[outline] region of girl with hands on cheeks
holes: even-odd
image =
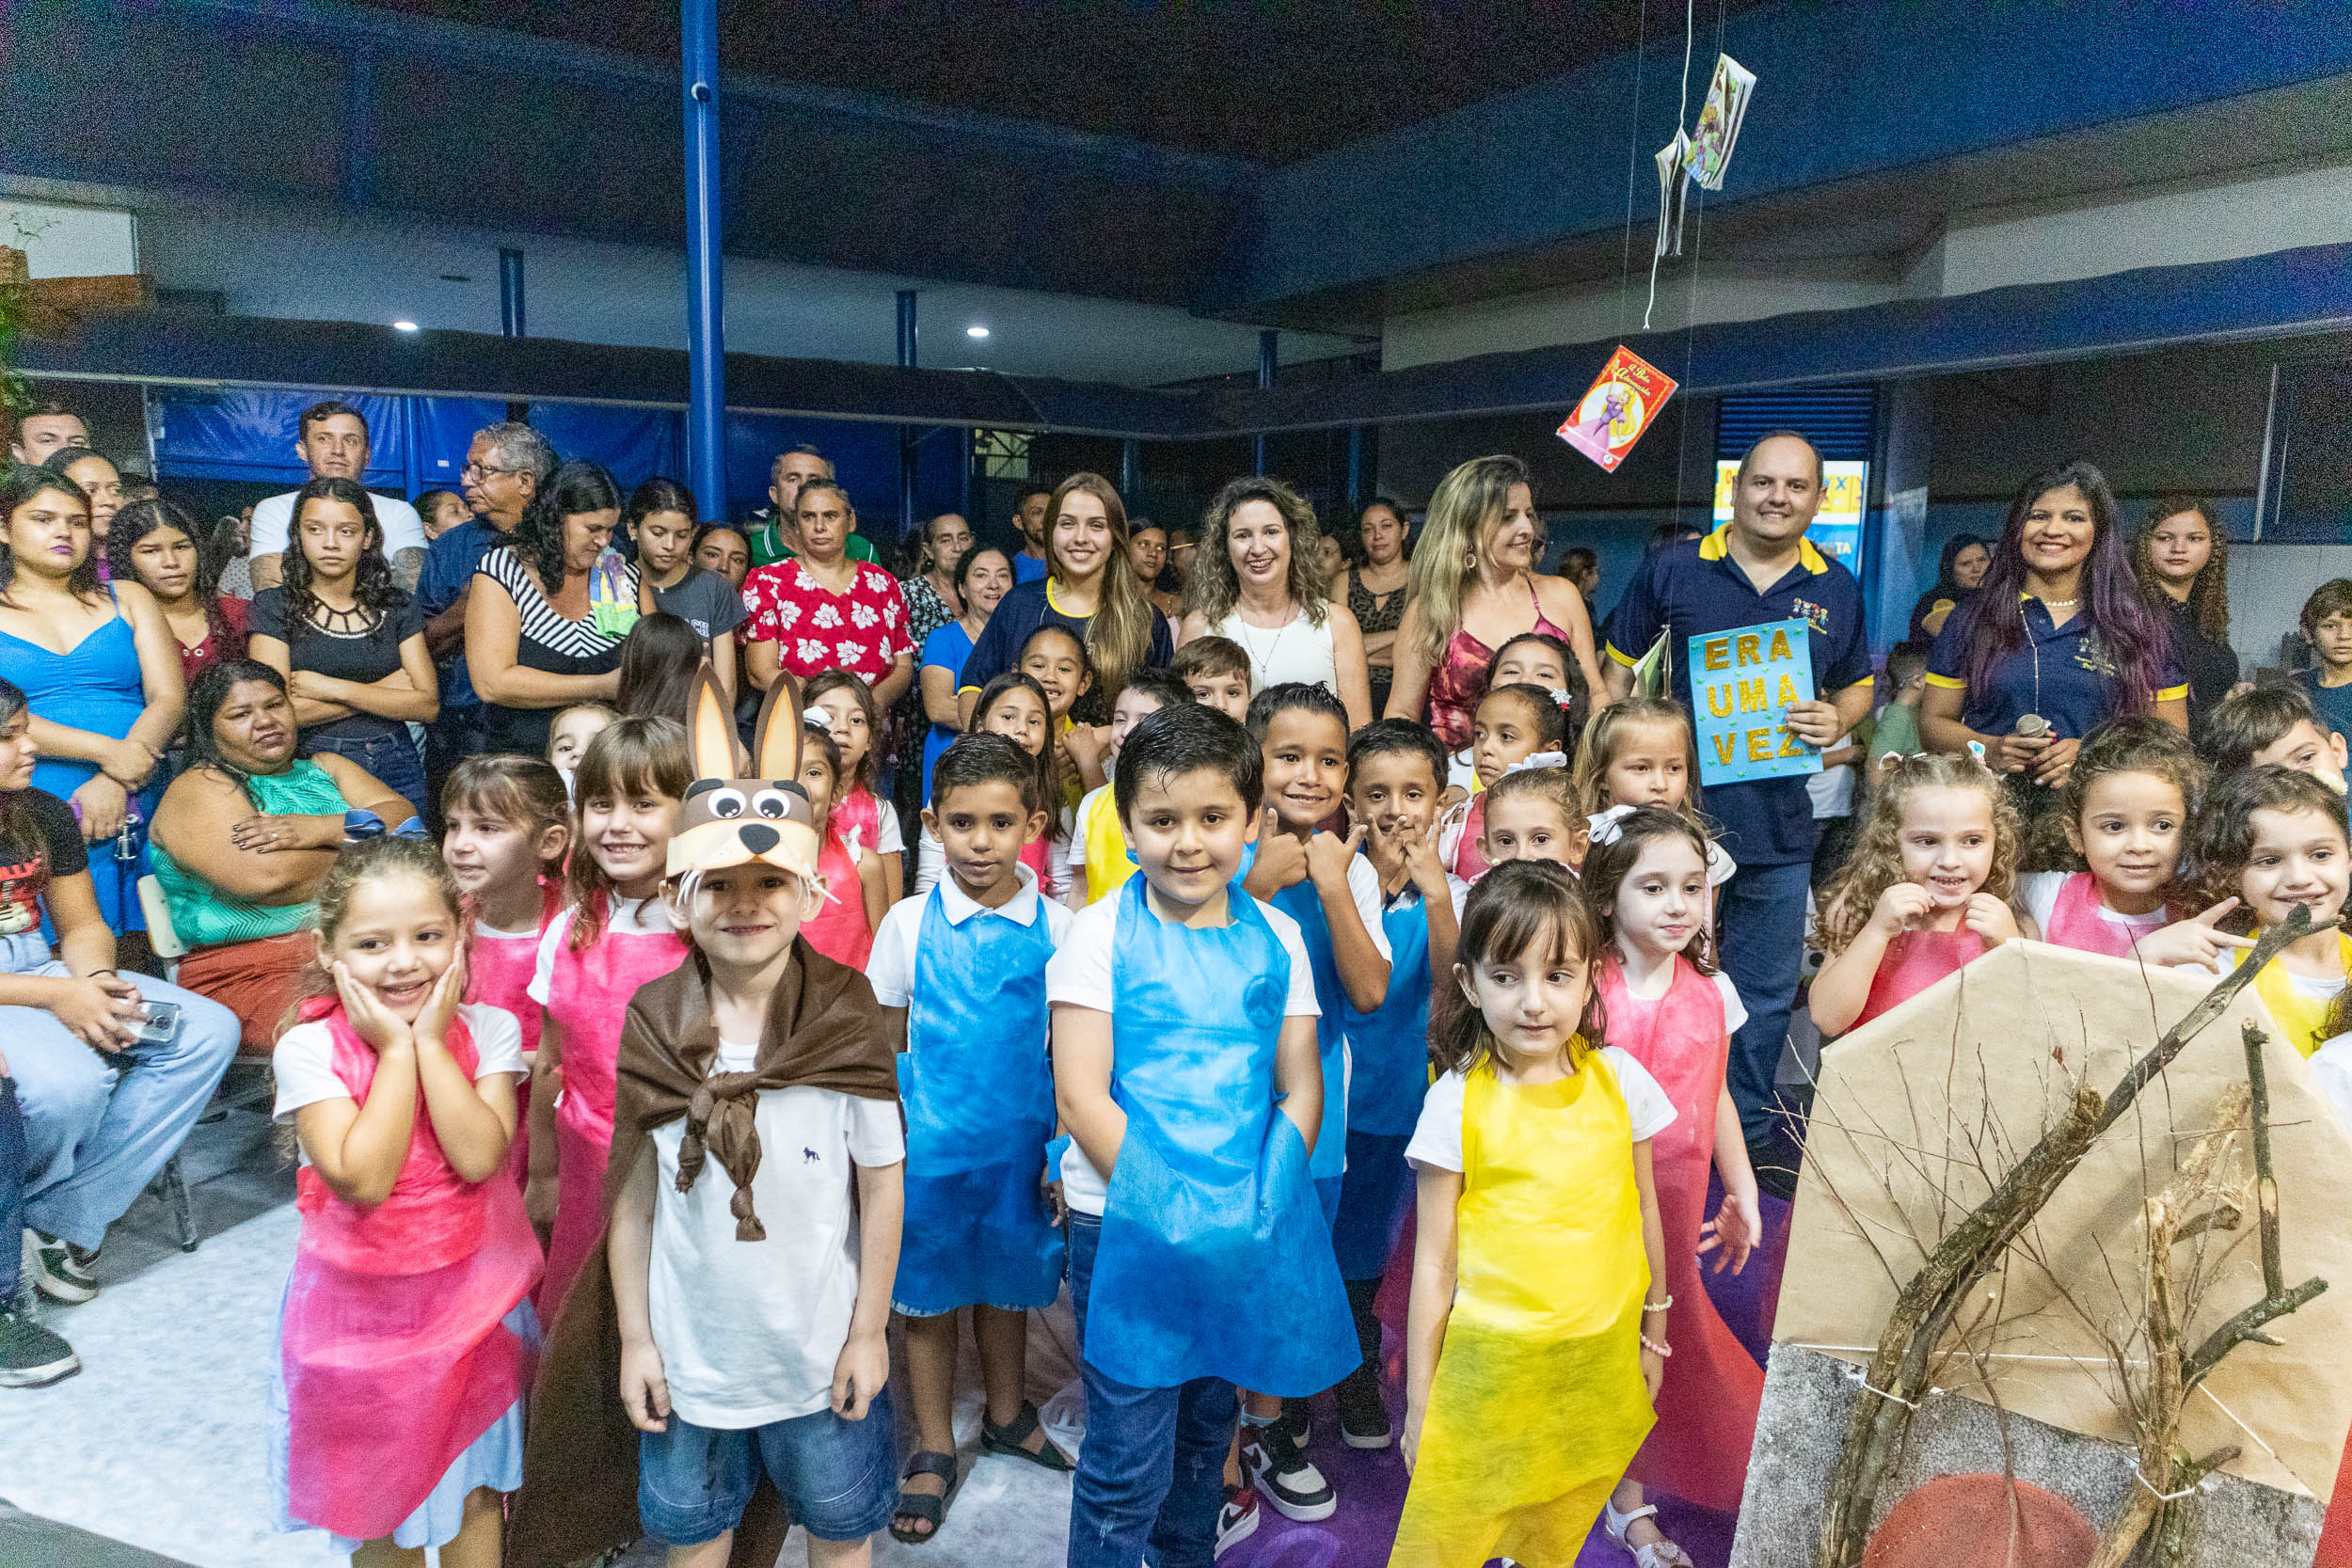
[[[501,1179],[516,1118],[516,1085],[523,1071],[519,1025],[509,1012],[466,1002],[460,896],[437,850],[418,842],[383,837],[345,849],[320,888],[312,991],[274,1050],[278,1120],[292,1120],[303,1161],[296,1181],[302,1237],[284,1299],[274,1392],[273,1477],[278,1483],[281,1528],[324,1528],[362,1563],[437,1546],[449,1564],[494,1564],[501,1555],[503,1497],[521,1484],[523,1400],[540,1334],[528,1296],[542,1262],[515,1182]]]
[[[1926,754],[1897,763],[1875,792],[1849,863],[1825,889],[1820,933],[1829,956],[1811,989],[1810,1014],[1825,1035],[1838,1035],[1871,1020],[2005,941],[2040,933],[2012,905],[2019,838],[2018,816],[1991,769],[1967,756]]]

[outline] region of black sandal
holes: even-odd
[[[918,1545],[935,1539],[943,1525],[948,1502],[957,1489],[957,1461],[953,1454],[929,1450],[915,1451],[902,1473],[902,1481],[920,1475],[939,1476],[946,1484],[944,1495],[913,1494],[901,1489],[894,1512],[889,1532],[896,1541]],[[896,1521],[904,1515],[929,1525],[929,1530],[918,1533],[904,1528]]]
[[[1034,1453],[1024,1446],[1040,1426],[1039,1413],[1034,1403],[1025,1402],[1013,1422],[998,1426],[990,1421],[983,1413],[981,1446],[984,1451],[1019,1459],[1057,1474],[1074,1471],[1074,1465],[1049,1438]]]

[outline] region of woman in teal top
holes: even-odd
[[[217,663],[199,675],[187,703],[188,768],[174,780],[157,809],[150,856],[177,935],[188,951],[178,974],[180,985],[224,1004],[239,1016],[247,1050],[267,1052],[314,946],[305,932],[323,880],[347,840],[389,832],[422,836],[412,806],[396,792],[341,756],[296,757],[297,727],[283,675],[250,658]]]

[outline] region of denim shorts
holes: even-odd
[[[710,1431],[671,1414],[665,1433],[641,1433],[639,1504],[642,1524],[647,1534],[674,1546],[711,1541],[739,1525],[762,1467],[785,1501],[789,1519],[820,1540],[859,1541],[887,1527],[896,1503],[896,1423],[886,1386],[872,1402],[864,1420],[850,1421],[828,1409],[751,1429]]]

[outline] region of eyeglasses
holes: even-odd
[[[461,478],[469,480],[494,475],[513,475],[527,471],[523,468],[497,466],[469,462],[461,468]]]

